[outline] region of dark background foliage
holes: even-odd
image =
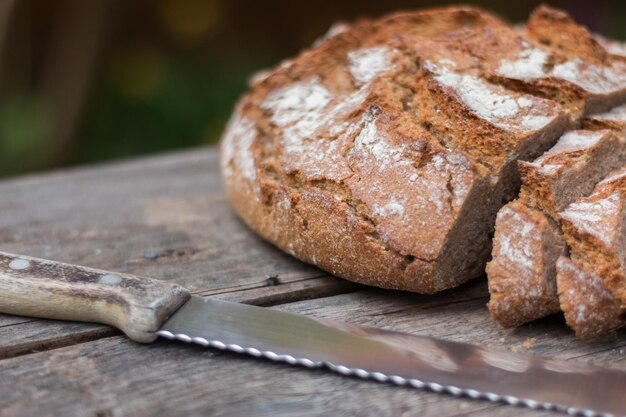
[[[0,0],[0,176],[216,143],[235,101],[246,90],[246,80],[254,71],[270,66],[308,46],[336,20],[350,21],[362,16],[377,16],[400,9],[408,10],[454,3],[413,0],[348,0],[344,1],[240,0]],[[555,1],[550,4],[564,9],[593,30],[620,39],[626,39],[626,1],[590,1]],[[512,22],[524,20],[539,1],[484,1],[468,2],[490,9]]]

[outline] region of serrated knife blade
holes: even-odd
[[[313,318],[272,309],[194,296],[186,289],[168,282],[29,257],[0,252],[0,312],[26,316],[105,323],[119,328],[132,340],[143,343],[151,343],[159,336],[312,368],[325,367],[337,373],[468,397],[588,416],[626,416],[626,372],[559,360],[517,354],[513,352]]]
[[[518,354],[506,351],[384,330],[351,325],[259,307],[193,296],[190,300],[156,332],[159,336],[312,368],[325,367],[344,375],[350,375],[456,395],[536,408],[563,411],[571,415],[580,414],[590,416],[626,415],[626,373],[572,362]]]

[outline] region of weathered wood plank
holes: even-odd
[[[258,238],[239,221],[229,206],[222,191],[215,149],[204,149],[143,160],[68,171],[0,182],[0,243],[3,250],[45,258],[175,281],[193,291],[229,288],[239,285],[258,285],[269,274],[279,274],[286,281],[321,275],[318,269],[301,263]]]
[[[172,414],[233,416],[250,415],[305,415],[312,416],[335,415],[384,416],[419,415],[496,415],[555,416],[560,414],[515,409],[425,392],[421,392],[270,363],[240,356],[205,350],[199,347],[161,340],[152,346],[138,346],[117,336],[88,343],[0,361],[0,374],[7,376],[13,383],[0,381],[0,394],[9,391],[17,384],[25,398],[40,398],[37,402],[20,401],[14,392],[0,397],[0,408],[6,416],[24,414],[91,415],[103,406],[113,415],[139,416]],[[606,340],[593,343],[580,342],[564,328],[562,320],[556,317],[512,331],[503,330],[491,321],[485,308],[484,282],[476,282],[440,296],[426,297],[403,293],[370,289],[339,295],[281,305],[274,308],[320,317],[480,344],[586,362],[591,361],[614,368],[626,369],[623,351],[626,341],[625,333],[619,333]]]
[[[268,285],[264,282],[263,286],[246,289],[241,289],[237,288],[229,290],[205,291],[197,292],[198,295],[208,296],[230,301],[263,306],[271,306],[303,300],[313,299],[350,292],[364,287],[353,283],[330,276],[320,276],[322,277],[307,278],[297,281]],[[273,278],[268,278],[267,281],[271,283]]]
[[[111,327],[93,324],[72,323],[49,320],[32,320],[17,325],[2,327],[0,329],[1,338],[0,345],[0,359],[4,359],[35,352],[39,352],[80,343],[120,334],[117,330]]]

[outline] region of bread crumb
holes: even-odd
[[[534,347],[536,340],[536,338],[528,338],[523,342],[522,346],[527,349],[531,349]]]

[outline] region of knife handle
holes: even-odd
[[[190,293],[184,288],[174,284],[158,280],[142,278],[128,274],[116,273],[18,255],[0,252],[0,312],[9,314],[54,319],[93,322],[112,325],[123,331],[129,338],[137,342],[148,343],[157,339],[155,333],[166,319],[190,298]]]

